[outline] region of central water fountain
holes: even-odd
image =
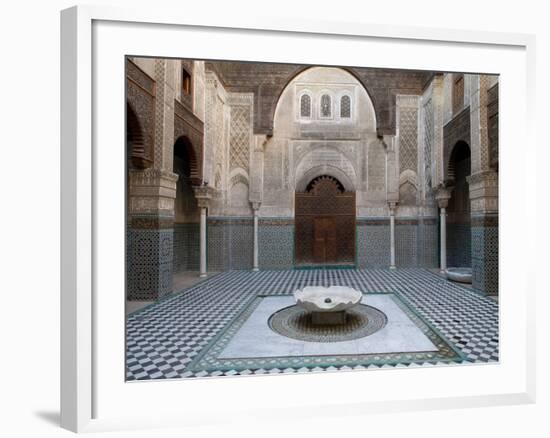
[[[349,341],[371,335],[384,327],[387,321],[385,314],[377,308],[361,303],[363,296],[362,292],[346,286],[332,286],[328,287],[316,286],[308,286],[294,292],[294,299],[296,304],[280,309],[269,317],[268,324],[271,329],[280,335],[294,339],[311,342],[336,342]]]
[[[348,310],[354,307],[360,303],[363,296],[361,292],[349,287],[341,286],[321,287],[323,286],[309,286],[294,292],[294,297],[297,305],[311,313],[311,321],[313,325],[341,325],[346,324],[347,320]]]

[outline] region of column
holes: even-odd
[[[259,219],[258,215],[259,211],[260,203],[254,202],[253,201],[252,205],[254,217],[253,228],[254,226],[253,247],[253,271],[255,272],[259,270],[259,256],[258,233],[258,225]]]
[[[206,239],[206,215],[207,211],[206,207],[201,207],[200,210],[200,272],[199,277],[207,277],[206,249],[207,242]]]
[[[446,253],[446,209],[448,205],[452,188],[441,185],[436,190],[436,198],[438,205],[440,209],[440,272],[444,274],[447,268]]]
[[[440,272],[444,274],[447,268],[446,259],[446,207],[440,207],[440,243],[441,241],[440,248]]]
[[[395,262],[395,215],[396,203],[389,203],[390,215],[390,269],[396,269]]]
[[[194,187],[195,197],[197,200],[198,206],[200,209],[200,266],[199,277],[207,277],[207,237],[206,233],[207,221],[207,209],[212,198],[214,190],[205,183],[203,185]]]

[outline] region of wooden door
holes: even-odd
[[[314,220],[313,234],[314,238],[313,245],[313,259],[314,263],[333,263],[337,261],[336,228],[336,224],[334,218],[326,217],[316,217]]]
[[[332,177],[322,176],[313,181],[309,190],[296,193],[295,244],[296,264],[304,266],[312,264],[353,264],[355,257],[355,192],[345,192],[339,183]]]

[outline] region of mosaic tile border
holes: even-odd
[[[258,358],[218,359],[218,357],[265,297],[259,296],[252,299],[221,334],[215,337],[189,365],[187,369],[195,373],[211,373],[216,372],[254,370],[261,369],[265,370],[290,368],[307,369],[319,368],[323,370],[332,367],[351,367],[376,365],[381,366],[388,365],[392,366],[431,363],[458,363],[469,360],[460,351],[456,349],[433,327],[422,318],[412,309],[395,293],[381,293],[390,296],[396,304],[430,340],[438,348],[438,352],[421,352],[350,355],[326,356],[305,356]]]

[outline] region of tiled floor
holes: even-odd
[[[307,372],[312,371],[431,365],[435,364],[498,361],[498,303],[457,284],[449,282],[427,270],[419,269],[401,269],[393,271],[385,269],[362,270],[337,269],[329,270],[249,271],[233,271],[222,273],[161,301],[129,315],[127,319],[127,380],[133,380],[212,376],[244,374]],[[229,362],[218,359],[220,350],[235,334],[253,310],[260,296],[291,295],[293,291],[307,285],[347,285],[367,293],[394,293],[416,324],[440,346],[440,354],[395,354],[383,356],[321,356],[309,358],[286,358],[282,357],[259,361],[252,358]]]
[[[204,280],[204,279],[200,277],[198,271],[185,271],[174,274],[173,279],[173,291],[179,291],[191,287],[200,282]],[[137,311],[154,303],[151,301],[126,301],[126,316]],[[217,273],[210,273],[211,276]]]

